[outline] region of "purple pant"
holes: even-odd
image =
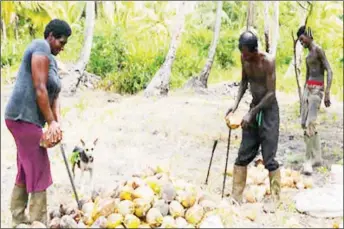
[[[31,123],[18,120],[17,121],[6,119],[6,125],[9,130],[14,138],[16,144],[17,150],[17,168],[18,170],[16,178],[16,184],[25,184],[28,193],[35,192],[40,192],[45,190],[52,184],[52,180],[50,168],[50,161],[47,153],[47,149],[40,147],[39,142],[41,137],[43,133],[41,128],[36,125]]]

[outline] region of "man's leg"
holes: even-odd
[[[305,127],[309,125],[307,124],[309,109],[309,101],[310,91],[307,85],[304,89],[304,90],[301,107],[301,125],[304,131],[304,139],[306,150],[306,152],[303,167],[303,173],[307,175],[309,175],[313,172],[311,160],[312,160],[312,140],[309,136],[308,133],[310,130],[307,131],[307,127]]]
[[[311,92],[311,93],[308,100],[308,113],[306,125],[306,134],[308,137],[309,142],[308,147],[311,152],[311,162],[307,162],[310,164],[317,165],[321,165],[322,161],[322,155],[320,142],[320,138],[316,128],[316,124],[317,116],[321,103],[322,99],[322,93],[318,88],[314,88]]]
[[[247,171],[247,165],[254,159],[258,152],[259,144],[259,138],[257,129],[251,127],[242,130],[242,139],[238,155],[235,162],[233,172],[232,196],[238,203],[242,203],[242,196],[244,189],[246,185]]]
[[[305,161],[303,165],[303,173],[306,175],[311,175],[313,173],[312,162],[313,155],[312,148],[312,138],[309,137],[306,130],[304,132],[304,140],[306,147]]]
[[[262,139],[261,145],[262,149],[262,154],[265,167],[269,172],[270,188],[271,196],[265,204],[264,206],[264,210],[270,212],[274,212],[278,206],[280,199],[280,187],[281,179],[279,165],[275,158],[278,146],[279,132],[279,110],[277,102],[276,104],[272,104],[271,108],[265,109],[263,115],[263,120],[261,128],[259,133]]]
[[[313,137],[313,152],[314,158],[312,164],[312,165],[316,167],[317,166],[321,166],[323,163],[321,147],[320,137],[318,132],[315,132],[314,136]]]

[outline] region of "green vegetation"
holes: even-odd
[[[164,61],[170,43],[175,10],[171,2],[113,2],[113,10],[102,2],[98,2],[91,57],[86,70],[102,77],[100,87],[119,92],[134,94],[145,88]],[[60,18],[69,22],[73,30],[73,34],[63,52],[57,58],[64,62],[74,62],[78,60],[83,43],[85,16],[85,2],[19,2],[7,1],[1,3],[1,18],[2,22],[1,39],[1,67],[2,83],[14,78],[25,48],[33,38],[42,38],[45,24],[53,18]],[[207,58],[208,50],[212,40],[216,6],[215,2],[201,2],[186,15],[185,27],[172,69],[171,82],[171,88],[179,88],[192,76],[199,74]],[[312,27],[314,39],[324,49],[332,68],[334,77],[332,87],[332,92],[339,100],[343,101],[343,2],[337,1],[312,2],[313,9],[307,23]],[[224,2],[220,37],[214,62],[208,83],[215,83],[225,81],[240,80],[240,54],[237,48],[238,38],[240,34],[246,27],[247,2],[237,1]],[[286,75],[287,70],[293,58],[293,50],[291,32],[295,34],[306,12],[302,10],[300,5],[296,2],[282,1],[279,5],[279,20],[280,28],[276,61],[277,67],[277,89],[286,92],[297,93],[294,71]],[[264,44],[264,10],[263,2],[255,2],[257,15],[256,23],[260,41],[260,49]],[[301,86],[304,82],[306,51],[304,51],[302,61]]]

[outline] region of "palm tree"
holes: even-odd
[[[169,50],[166,56],[165,61],[161,67],[155,75],[145,90],[144,93],[145,96],[148,97],[156,95],[167,95],[169,90],[170,77],[172,65],[175,59],[176,55],[176,50],[177,50],[184,26],[185,18],[185,1],[179,3],[180,7],[176,14],[174,30],[172,36]]]
[[[272,33],[271,46],[271,50],[269,50],[269,52],[275,59],[276,55],[278,42],[279,34],[279,3],[278,1],[274,1],[273,4],[274,7],[272,25]]]
[[[217,4],[216,17],[214,29],[214,33],[212,43],[209,49],[208,58],[204,67],[202,71],[198,77],[194,77],[189,80],[185,85],[185,88],[194,87],[192,88],[198,87],[207,88],[207,86],[208,80],[214,59],[216,51],[217,44],[219,39],[221,23],[222,10],[223,2],[218,0]]]
[[[85,69],[88,62],[90,58],[94,33],[93,33],[95,22],[95,2],[93,1],[88,1],[86,4],[86,19],[84,37],[84,44],[80,54],[79,60],[77,62],[73,70],[79,74],[77,81],[75,85],[72,85],[71,91],[72,93],[76,92],[76,88],[77,88],[84,74]]]
[[[80,75],[83,75],[83,73],[89,60],[91,52],[93,37],[93,33],[95,22],[95,2],[93,1],[88,1],[86,4],[86,20],[85,25],[84,40],[84,44],[80,54],[79,60],[77,62],[75,67],[75,71],[78,71]]]
[[[270,51],[270,33],[269,35],[270,29],[270,25],[269,8],[270,2],[268,1],[264,1],[264,28],[265,46],[265,51],[268,52]]]

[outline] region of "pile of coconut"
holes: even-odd
[[[93,192],[92,197],[88,199],[84,199],[80,200],[83,209],[79,210],[74,206],[67,206],[61,205],[57,208],[50,211],[49,215],[50,221],[48,227],[51,228],[191,228],[224,227],[223,217],[220,216],[217,199],[212,197],[204,191],[197,187],[182,180],[174,179],[170,177],[168,172],[158,165],[156,169],[147,168],[144,172],[116,185],[116,187],[110,190],[100,190]]]
[[[270,188],[269,173],[262,163],[263,162],[258,162],[256,166],[253,166],[248,169],[246,186],[243,194],[244,202],[250,203],[261,202],[265,197],[270,195]],[[298,190],[308,189],[312,188],[313,184],[312,178],[307,176],[303,176],[299,171],[293,170],[289,168],[281,168],[280,173],[281,171],[281,188],[288,189],[300,189]],[[232,177],[233,173],[232,167],[227,175]]]
[[[108,189],[100,189],[93,192],[91,198],[84,198],[80,200],[81,210],[76,207],[76,202],[69,205],[61,205],[49,212],[49,228],[222,228],[232,226],[243,219],[248,217],[240,213],[237,207],[224,200],[221,200],[220,195],[211,195],[199,187],[179,179],[175,179],[170,176],[168,171],[161,166],[157,166],[155,169],[149,168],[145,169],[142,173],[134,175],[129,179],[116,184],[114,188]],[[265,196],[270,195],[268,172],[261,163],[248,169],[247,185],[244,192],[244,201],[252,203],[261,201]],[[312,185],[311,180],[302,177],[299,172],[288,169],[281,169],[282,188],[299,188],[297,189],[310,188]],[[232,170],[230,170],[227,175],[232,176]],[[36,227],[41,226],[36,223]]]

